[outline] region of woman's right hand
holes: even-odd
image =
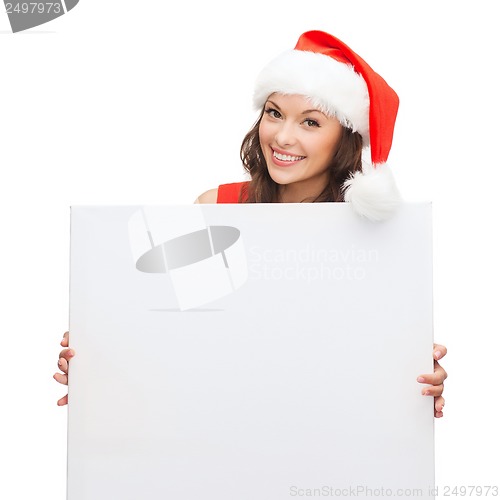
[[[66,348],[60,352],[59,357],[58,366],[62,373],[58,372],[54,374],[53,378],[58,382],[64,385],[68,385],[68,377],[69,361],[75,354],[73,350],[68,348],[69,342],[69,332],[65,332],[62,340],[60,345]],[[57,406],[65,406],[68,402],[68,394],[57,401]]]

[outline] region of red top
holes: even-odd
[[[246,201],[247,197],[246,189],[250,181],[245,181],[243,182],[239,182],[227,184],[220,185],[218,188],[217,203],[238,203],[239,195],[242,190],[242,201]]]

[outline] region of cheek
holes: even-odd
[[[321,152],[322,157],[329,162],[330,162],[336,153],[340,143],[340,137],[336,135],[334,140],[332,140],[331,137],[316,146],[318,146],[317,152]]]
[[[263,119],[259,126],[259,139],[261,146],[265,145],[269,145],[272,141],[275,135],[275,125]]]
[[[333,156],[334,152],[334,147],[335,143],[330,140],[321,139],[309,142],[307,146],[308,146],[309,151],[313,154],[320,160],[324,160]]]
[[[259,140],[261,147],[266,141],[266,126],[265,126],[262,121],[259,126]]]

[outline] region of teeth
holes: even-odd
[[[273,155],[278,159],[284,161],[296,161],[300,160],[304,158],[304,156],[299,156],[283,155],[274,151],[273,150]]]

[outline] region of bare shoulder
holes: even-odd
[[[196,199],[194,203],[217,203],[218,189],[219,188],[215,188],[207,191],[203,193]]]

